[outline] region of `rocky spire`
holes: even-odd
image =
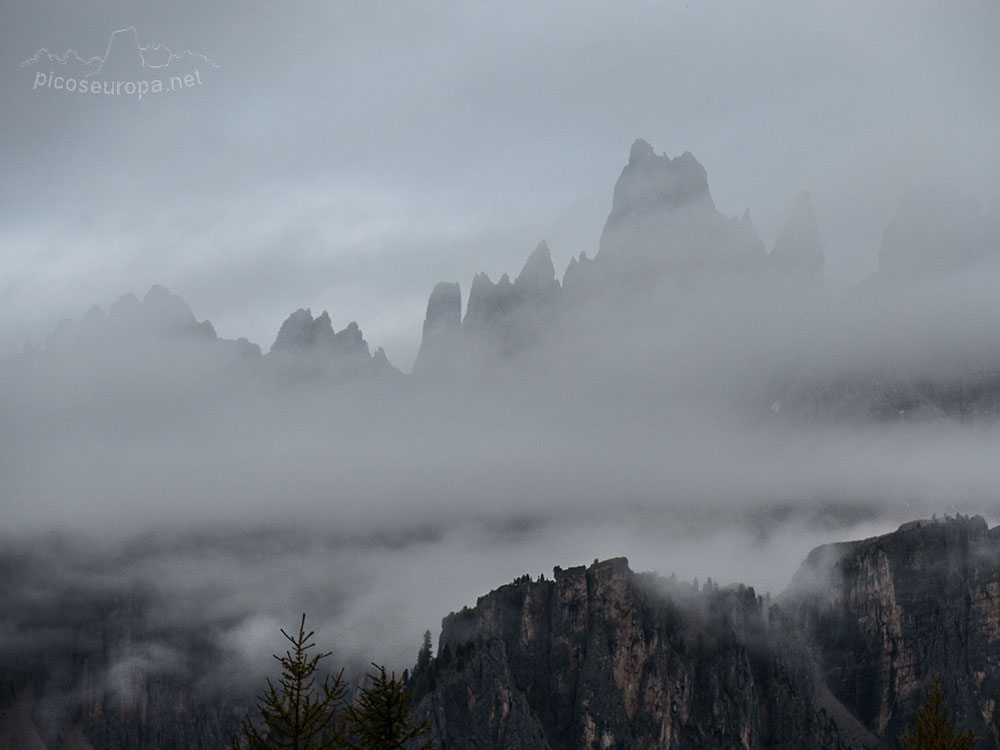
[[[302,354],[360,358],[366,360],[370,359],[369,349],[356,322],[351,322],[344,330],[334,333],[329,313],[325,310],[314,320],[310,310],[300,308],[290,315],[283,323],[271,349],[272,354]]]
[[[286,352],[307,350],[313,346],[316,337],[313,317],[310,309],[299,308],[288,317],[282,324],[270,352]]]
[[[676,158],[655,154],[650,144],[640,139],[633,144],[628,161],[615,186],[611,211],[604,226],[597,258],[615,278],[645,279],[660,274],[683,274],[710,269],[727,270],[761,262],[764,253],[758,237],[747,235],[747,227],[738,220],[728,220],[716,209],[710,193],[705,169],[688,151]]]
[[[485,273],[479,273],[474,278],[470,289],[467,307],[463,325],[466,329],[472,331],[484,328],[491,328],[503,314],[510,310],[514,303],[514,287],[507,274],[503,275],[495,285]]]
[[[514,286],[520,299],[529,298],[541,299],[547,298],[558,291],[559,285],[555,278],[555,271],[548,244],[543,239],[531,254],[514,282]]]
[[[822,276],[824,261],[824,254],[817,221],[810,194],[802,191],[796,202],[788,222],[777,238],[770,256],[772,267],[779,272],[791,272],[816,276]]]
[[[708,209],[715,209],[710,193],[705,169],[689,151],[673,159],[665,155],[657,156],[649,143],[639,138],[631,147],[628,164],[624,168],[614,189],[612,211],[607,223],[612,224],[630,214],[641,214],[649,211],[695,205]]]
[[[414,374],[422,374],[439,370],[445,366],[445,361],[451,361],[457,354],[461,329],[461,315],[462,301],[460,285],[456,283],[440,282],[433,289],[427,304],[421,344],[413,369]]]

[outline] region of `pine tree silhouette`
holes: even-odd
[[[422,741],[417,747],[421,750],[430,750],[432,744],[429,738],[428,719],[416,724],[411,718],[410,697],[405,688],[402,680],[396,678],[394,673],[387,677],[384,666],[372,664],[378,672],[367,675],[370,683],[361,689],[355,701],[348,709],[351,732],[349,746],[354,750],[402,750],[407,747],[413,747],[412,742]]]
[[[293,645],[283,656],[273,655],[283,666],[277,686],[268,678],[266,691],[259,696],[257,706],[261,720],[255,725],[248,716],[244,718],[240,738],[232,737],[232,750],[339,750],[346,747],[344,735],[340,725],[346,691],[341,672],[331,679],[329,675],[319,687],[315,675],[320,661],[329,656],[330,652],[319,652],[310,656],[307,652],[316,645],[310,641],[315,632],[304,630],[305,614],[303,614],[298,632],[294,637],[281,628],[281,634]]]

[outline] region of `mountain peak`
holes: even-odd
[[[788,222],[777,238],[770,256],[771,264],[781,270],[801,272],[817,275],[822,273],[824,262],[824,253],[811,196],[808,191],[803,191],[797,199]]]
[[[529,294],[540,294],[551,290],[558,285],[555,279],[555,270],[547,243],[543,239],[531,254],[515,280],[514,285],[520,293]]]
[[[716,208],[710,192],[706,170],[688,150],[674,159],[665,154],[657,155],[646,141],[639,139],[633,143],[628,160],[614,188],[612,207],[602,233],[597,259],[615,276],[643,279],[662,274],[683,274],[711,269],[720,270],[745,267],[758,261],[763,252],[757,234],[737,220],[729,222]]]
[[[430,371],[440,370],[456,356],[461,327],[462,294],[459,283],[438,282],[434,288],[428,301],[423,328],[422,342],[412,369],[415,374]]]
[[[646,141],[639,139],[632,145],[628,163],[624,168],[614,189],[612,215],[682,207],[689,204],[701,204],[714,207],[709,191],[706,170],[689,151],[673,159],[665,155],[657,156]]]
[[[332,362],[336,360],[350,368],[358,369],[371,364],[370,350],[357,323],[353,320],[341,331],[335,333],[328,311],[324,311],[314,319],[309,308],[300,308],[291,314],[282,324],[271,350],[272,354],[311,359],[313,363]]]
[[[643,139],[640,138],[635,140],[630,149],[629,160],[629,165],[642,161],[655,159],[656,155],[651,145]]]

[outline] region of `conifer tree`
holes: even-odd
[[[431,631],[427,630],[424,634],[422,644],[418,652],[417,659],[412,671],[408,674],[404,671],[403,683],[410,693],[411,697],[421,697],[434,689],[436,668],[433,664]]]
[[[429,738],[428,719],[416,724],[411,717],[410,697],[405,688],[402,680],[396,678],[394,673],[387,677],[384,666],[372,664],[378,672],[368,674],[369,685],[361,688],[354,702],[348,708],[351,736],[348,746],[355,750],[403,750],[410,742],[419,742],[419,750],[430,750],[432,744]]]
[[[422,645],[418,653],[417,661],[414,669],[414,673],[420,673],[425,672],[429,669],[432,657],[432,638],[431,631],[428,630],[424,632]]]
[[[943,707],[944,695],[939,679],[935,678],[933,688],[925,693],[924,702],[918,712],[916,722],[907,729],[902,740],[902,750],[971,750],[976,742],[975,734],[971,731],[955,732],[951,718]]]
[[[309,642],[315,632],[304,630],[305,614],[303,614],[298,632],[294,637],[281,628],[281,633],[292,645],[283,656],[273,655],[281,664],[282,670],[277,686],[268,678],[267,689],[259,696],[257,706],[261,719],[256,725],[248,716],[244,718],[240,738],[232,737],[232,750],[338,750],[345,747],[343,733],[339,725],[346,692],[342,671],[331,679],[329,675],[320,686],[316,685],[316,673],[320,661],[330,655],[329,651],[307,654],[316,644]]]

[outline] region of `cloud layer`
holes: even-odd
[[[1,77],[0,260],[7,272],[0,286],[0,506],[11,549],[35,550],[24,585],[8,584],[4,639],[22,637],[22,604],[36,595],[57,614],[66,591],[152,587],[155,617],[180,617],[210,627],[215,642],[262,670],[278,630],[304,609],[344,661],[384,660],[405,667],[436,618],[515,576],[625,554],[636,569],[745,582],[777,593],[814,544],[883,531],[914,517],[958,510],[996,517],[998,426],[986,413],[942,414],[928,408],[927,386],[990,392],[1000,318],[995,257],[893,280],[878,270],[882,234],[911,188],[957,184],[961,209],[996,226],[998,9],[988,0],[967,0],[942,9],[930,2],[850,3],[824,9],[788,2],[597,7],[432,5],[386,11],[342,4],[307,8],[225,2],[207,8],[191,3],[8,3],[0,12],[9,75]],[[163,282],[228,339],[246,336],[267,352],[284,317],[297,308],[328,309],[337,331],[353,320],[406,371],[416,356],[427,295],[438,280],[459,281],[466,295],[475,272],[514,276],[538,239],[548,239],[558,276],[582,250],[593,256],[627,148],[637,135],[675,156],[691,150],[706,166],[721,213],[740,216],[747,205],[767,247],[772,247],[802,189],[811,190],[826,256],[826,288],[762,286],[741,277],[654,286],[641,294],[598,296],[546,329],[527,354],[456,381],[378,380],[332,385],[199,340],[125,331],[45,341],[61,317],[87,320],[87,308]],[[222,64],[206,86],[148,102],[77,100],[35,89],[18,64],[40,48],[102,53],[111,31],[131,25],[145,42],[199,50]],[[178,655],[154,639],[116,673],[176,666]],[[972,225],[962,219],[949,237],[965,244]],[[14,356],[27,338],[39,347]]]

